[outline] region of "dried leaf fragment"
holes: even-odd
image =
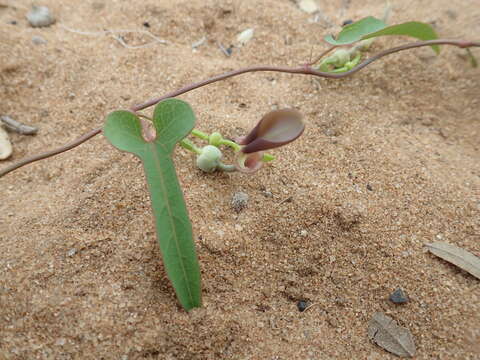
[[[480,258],[465,250],[456,246],[443,242],[434,242],[436,243],[426,244],[426,246],[430,252],[439,257],[459,267],[463,270],[466,271],[480,280]]]
[[[379,346],[396,355],[402,357],[412,357],[415,355],[416,349],[411,332],[407,329],[398,325],[396,321],[381,312],[376,312],[369,324],[368,331],[368,337]]]

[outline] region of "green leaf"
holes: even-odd
[[[156,132],[156,137],[154,141],[148,142],[143,139],[140,120],[136,115],[127,111],[116,111],[108,115],[103,129],[104,134],[111,143],[120,150],[130,152],[138,156],[142,160],[151,197],[153,212],[156,220],[157,236],[162,254],[164,266],[175,290],[180,303],[187,311],[195,307],[201,306],[201,291],[200,270],[193,240],[192,229],[182,191],[179,184],[171,155],[174,145],[191,132],[195,123],[195,116],[191,108],[187,103],[177,99],[167,99],[157,105],[154,112],[153,122]]]
[[[391,26],[369,34],[362,37],[362,39],[367,39],[387,35],[404,35],[416,38],[422,40],[433,40],[438,38],[437,34],[432,27],[428,24],[420,22],[415,22],[413,21]],[[440,51],[439,45],[431,45],[432,49],[438,54]]]
[[[190,106],[186,102],[176,99],[168,99],[157,104],[154,110],[153,121],[156,131],[156,142],[161,144],[164,146],[165,150],[171,153],[176,143],[180,141],[191,132],[195,124],[195,116]]]
[[[438,38],[438,37],[433,28],[428,24],[415,21],[389,26],[380,20],[370,16],[349,25],[345,26],[335,40],[331,35],[327,35],[324,39],[331,44],[336,45],[344,45],[351,44],[358,41],[387,35],[404,35],[416,38],[422,40],[433,40]],[[440,51],[439,45],[431,45],[432,49],[438,54]]]
[[[345,26],[335,39],[330,35],[325,36],[324,40],[331,44],[336,45],[344,45],[353,43],[361,40],[363,36],[375,32],[384,28],[388,25],[380,20],[373,17],[369,16],[349,25]]]
[[[137,155],[143,152],[145,145],[145,141],[142,136],[142,129],[137,116],[130,112],[121,110],[119,111],[114,111],[107,116],[106,123],[103,130],[104,134],[111,143],[117,148],[122,151],[126,151]]]

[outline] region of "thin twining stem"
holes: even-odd
[[[367,59],[352,69],[342,73],[321,72],[316,70],[308,64],[298,68],[279,67],[271,66],[256,66],[248,67],[233,71],[227,72],[199,82],[191,84],[162,96],[132,107],[131,111],[136,112],[150,107],[167,98],[172,98],[193,90],[215,82],[246,73],[253,72],[276,72],[308,75],[327,78],[337,79],[347,77],[357,72],[377,60],[387,55],[414,48],[435,45],[450,45],[462,48],[476,47],[480,47],[480,42],[450,39],[439,39],[416,42],[403,45],[385,50]],[[0,177],[23,166],[61,153],[69,150],[83,143],[101,132],[103,128],[96,128],[76,139],[56,149],[52,150],[30,157],[25,158],[7,167],[0,171]]]

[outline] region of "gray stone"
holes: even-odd
[[[237,213],[241,211],[247,206],[249,198],[248,194],[240,191],[233,194],[232,200],[231,205],[232,203],[232,207]]]
[[[32,38],[32,42],[36,45],[42,45],[47,43],[47,42],[43,37],[37,36],[33,36]]]
[[[409,300],[408,296],[406,294],[401,288],[397,288],[390,296],[389,298],[393,303],[398,304],[403,304],[408,302]]]

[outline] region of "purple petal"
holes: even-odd
[[[303,133],[305,126],[302,120],[301,114],[295,110],[291,109],[284,109],[270,112],[264,116],[250,133],[240,143],[247,145],[241,150],[245,153],[252,153],[282,146],[291,142],[298,138]]]
[[[235,167],[241,172],[246,173],[253,173],[259,170],[263,165],[262,157],[263,159],[263,153],[259,152],[250,154],[246,154],[239,152],[236,159],[235,163]]]

